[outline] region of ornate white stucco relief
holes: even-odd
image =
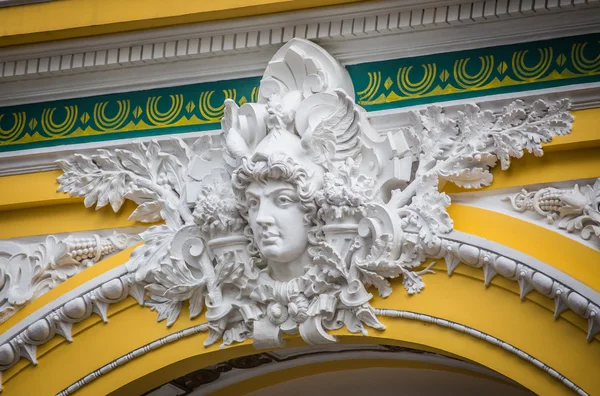
[[[137,298],[139,303],[143,303],[143,293],[139,289],[137,284],[133,282],[131,274],[110,280],[98,287],[75,298],[31,324],[25,329],[0,346],[0,373],[13,366],[23,357],[37,365],[37,347],[46,343],[59,334],[68,341],[72,342],[72,326],[88,318],[93,314],[100,316],[104,322],[108,321],[107,312],[109,305],[123,300],[130,295]]]
[[[492,183],[491,169],[499,160],[504,170],[510,165],[510,157],[521,157],[525,150],[542,156],[541,144],[570,131],[572,119],[568,99],[549,105],[539,100],[530,105],[516,101],[497,114],[467,104],[454,120],[436,106],[411,114],[412,125],[381,137],[368,123],[361,108],[354,103],[353,86],[345,69],[319,46],[304,40],[292,40],[280,49],[269,64],[261,82],[258,103],[237,104],[226,100],[222,136],[204,136],[191,146],[178,139],[168,153],[156,142],[133,144],[131,149],[101,150],[92,155],[77,155],[59,164],[65,173],[59,179],[61,191],[84,197],[86,206],[110,204],[117,211],[126,198],[139,205],[131,217],[143,222],[165,221],[141,234],[145,244],[135,250],[126,266],[138,284],[145,285],[148,294],[145,304],[158,312],[158,319],[171,324],[178,318],[184,301],[189,301],[192,318],[205,310],[210,330],[207,346],[221,339],[225,345],[252,337],[257,348],[283,346],[282,335],[299,333],[308,344],[335,342],[328,331],[346,326],[349,331],[367,333],[366,327],[385,329],[369,302],[374,291],[386,298],[392,291],[388,280],[400,277],[408,294],[420,293],[425,284],[422,276],[433,271],[421,266],[427,256],[439,255],[443,236],[454,228],[446,209],[451,199],[437,188],[446,181],[474,189]]]
[[[585,240],[595,239],[597,249],[600,249],[600,178],[592,184],[580,186],[576,184],[573,188],[567,189],[548,187],[529,192],[524,189],[519,193],[505,199],[510,202],[513,209],[518,212],[531,211],[544,218],[550,224],[569,233],[576,233]]]
[[[493,278],[499,276],[518,283],[521,301],[532,291],[536,291],[546,297],[554,300],[554,318],[558,319],[563,312],[569,309],[587,321],[587,340],[591,341],[600,331],[600,294],[584,284],[568,276],[562,272],[532,257],[499,244],[476,236],[454,231],[442,237],[443,241],[436,255],[432,252],[428,255],[438,258],[444,257],[448,274],[451,275],[460,263],[475,268],[479,268],[483,271],[485,287],[489,286]]]
[[[111,255],[126,248],[134,241],[139,240],[137,236],[114,232],[113,235],[103,237],[97,234],[81,237],[70,236],[61,240],[57,237],[52,235],[47,236],[44,242],[35,244],[18,243],[11,241],[0,241],[0,323],[4,322],[17,311],[35,299],[86,268]]]
[[[555,317],[568,308],[588,321],[588,339],[593,338],[600,330],[600,294],[561,272],[531,257],[498,244],[475,236],[454,231],[442,237],[439,251],[430,255],[445,258],[448,273],[451,274],[460,262],[484,270],[486,285],[497,275],[518,282],[523,297],[533,289],[555,300]],[[0,373],[14,365],[23,357],[37,365],[36,348],[59,334],[71,342],[71,326],[97,313],[106,323],[108,305],[124,300],[129,294],[141,304],[145,301],[143,284],[135,281],[134,274],[125,274],[109,280],[98,287],[88,289],[84,293],[44,315],[21,331],[7,337],[3,333],[0,348]],[[579,394],[586,395],[584,391],[566,377],[527,353],[490,335],[469,327],[442,319],[408,311],[374,308],[376,315],[412,320],[416,320],[449,328],[493,344],[528,361]],[[209,323],[203,323],[171,334],[126,354],[85,376],[64,390],[61,394],[68,395],[111,371],[146,353],[182,338],[210,330]]]

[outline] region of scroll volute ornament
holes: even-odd
[[[150,223],[160,217],[166,224],[151,227],[141,235],[145,243],[133,252],[127,268],[147,293],[145,304],[156,310],[169,326],[177,319],[184,301],[188,301],[192,318],[205,310],[210,329],[207,346],[221,339],[225,345],[252,337],[257,348],[283,346],[282,334],[298,334],[311,345],[336,341],[327,331],[345,327],[352,332],[367,333],[367,328],[385,329],[370,304],[374,290],[386,298],[392,291],[389,280],[400,277],[408,294],[420,293],[425,285],[421,277],[432,270],[420,267],[427,257],[443,255],[440,235],[452,231],[452,222],[446,210],[451,199],[438,191],[440,179],[474,189],[492,183],[491,169],[499,158],[504,169],[525,150],[541,155],[541,144],[570,131],[572,119],[566,99],[550,106],[539,100],[530,107],[517,100],[497,115],[469,104],[452,120],[437,106],[411,113],[411,125],[381,137],[369,124],[362,109],[354,103],[353,84],[344,68],[322,48],[308,41],[295,39],[283,46],[270,62],[261,83],[258,103],[241,105],[226,99],[221,138],[205,135],[190,146],[176,138],[169,150],[155,142],[135,144],[132,150],[102,151],[90,157],[81,155],[59,163],[66,173],[59,178],[62,190],[86,198],[86,205],[100,200],[121,203],[124,196],[140,204],[133,217]]]

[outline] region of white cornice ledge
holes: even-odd
[[[322,8],[265,16],[182,26],[0,49],[0,107],[10,105],[114,92],[119,92],[259,75],[277,47],[295,37],[315,40],[344,64],[351,64],[444,52],[596,32],[600,31],[600,8],[592,7],[600,2],[591,0],[556,0],[552,1],[496,0],[462,2],[433,0],[386,0],[334,7]],[[229,57],[235,54],[235,61]]]

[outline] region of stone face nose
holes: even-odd
[[[269,225],[274,225],[275,221],[274,217],[270,213],[270,209],[271,205],[268,204],[268,202],[262,202],[259,207],[256,216],[256,223],[261,226],[266,230]]]

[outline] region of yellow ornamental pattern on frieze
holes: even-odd
[[[109,103],[108,101],[100,102],[94,105],[93,121],[97,128],[103,131],[118,130],[124,125],[130,114],[131,110],[131,100],[117,100],[116,103],[118,107],[117,113],[109,117],[107,114],[106,109]],[[82,123],[89,121],[89,117],[87,114],[82,117]]]
[[[25,129],[27,116],[25,111],[11,113],[13,118],[11,126],[7,129],[2,129],[2,122],[6,114],[0,113],[0,142],[11,142],[17,140],[23,133]]]
[[[41,122],[40,126],[42,131],[46,134],[53,137],[58,137],[63,136],[72,130],[77,120],[78,112],[78,105],[64,106],[64,117],[57,116],[57,120],[55,122],[55,113],[58,108],[47,108],[42,111]]]
[[[76,142],[117,139],[135,134],[141,135],[193,131],[217,128],[224,113],[224,99],[232,99],[240,105],[258,99],[258,79],[253,78],[240,81],[230,81],[113,95],[20,106],[15,109],[0,109],[0,151],[15,149],[37,147],[50,141],[60,144]],[[207,85],[212,86],[234,85],[238,86],[234,88],[203,90],[197,89]]]
[[[571,54],[571,58],[573,63],[573,67],[580,73],[600,73],[600,53],[597,51],[589,51],[597,55],[594,57],[587,58],[585,52],[587,45],[588,47],[588,42],[581,43],[573,44]]]
[[[503,93],[553,87],[563,85],[600,81],[600,34],[536,42],[353,65],[346,66],[356,89],[356,101],[368,111],[378,110]],[[239,105],[257,101],[260,76],[240,79],[157,89],[0,108],[0,152],[67,144],[219,129],[226,99],[231,99]]]
[[[492,94],[550,87],[561,85],[598,81],[600,77],[600,34],[576,37],[451,53],[349,66],[355,85],[358,89],[356,102],[370,110],[375,110]]]
[[[490,55],[491,56],[482,56],[478,58],[481,64],[480,68],[473,74],[469,74],[467,67],[471,58],[466,58],[460,59],[454,62],[453,75],[458,86],[464,89],[474,89],[482,86],[489,80],[494,68],[494,56]]]

